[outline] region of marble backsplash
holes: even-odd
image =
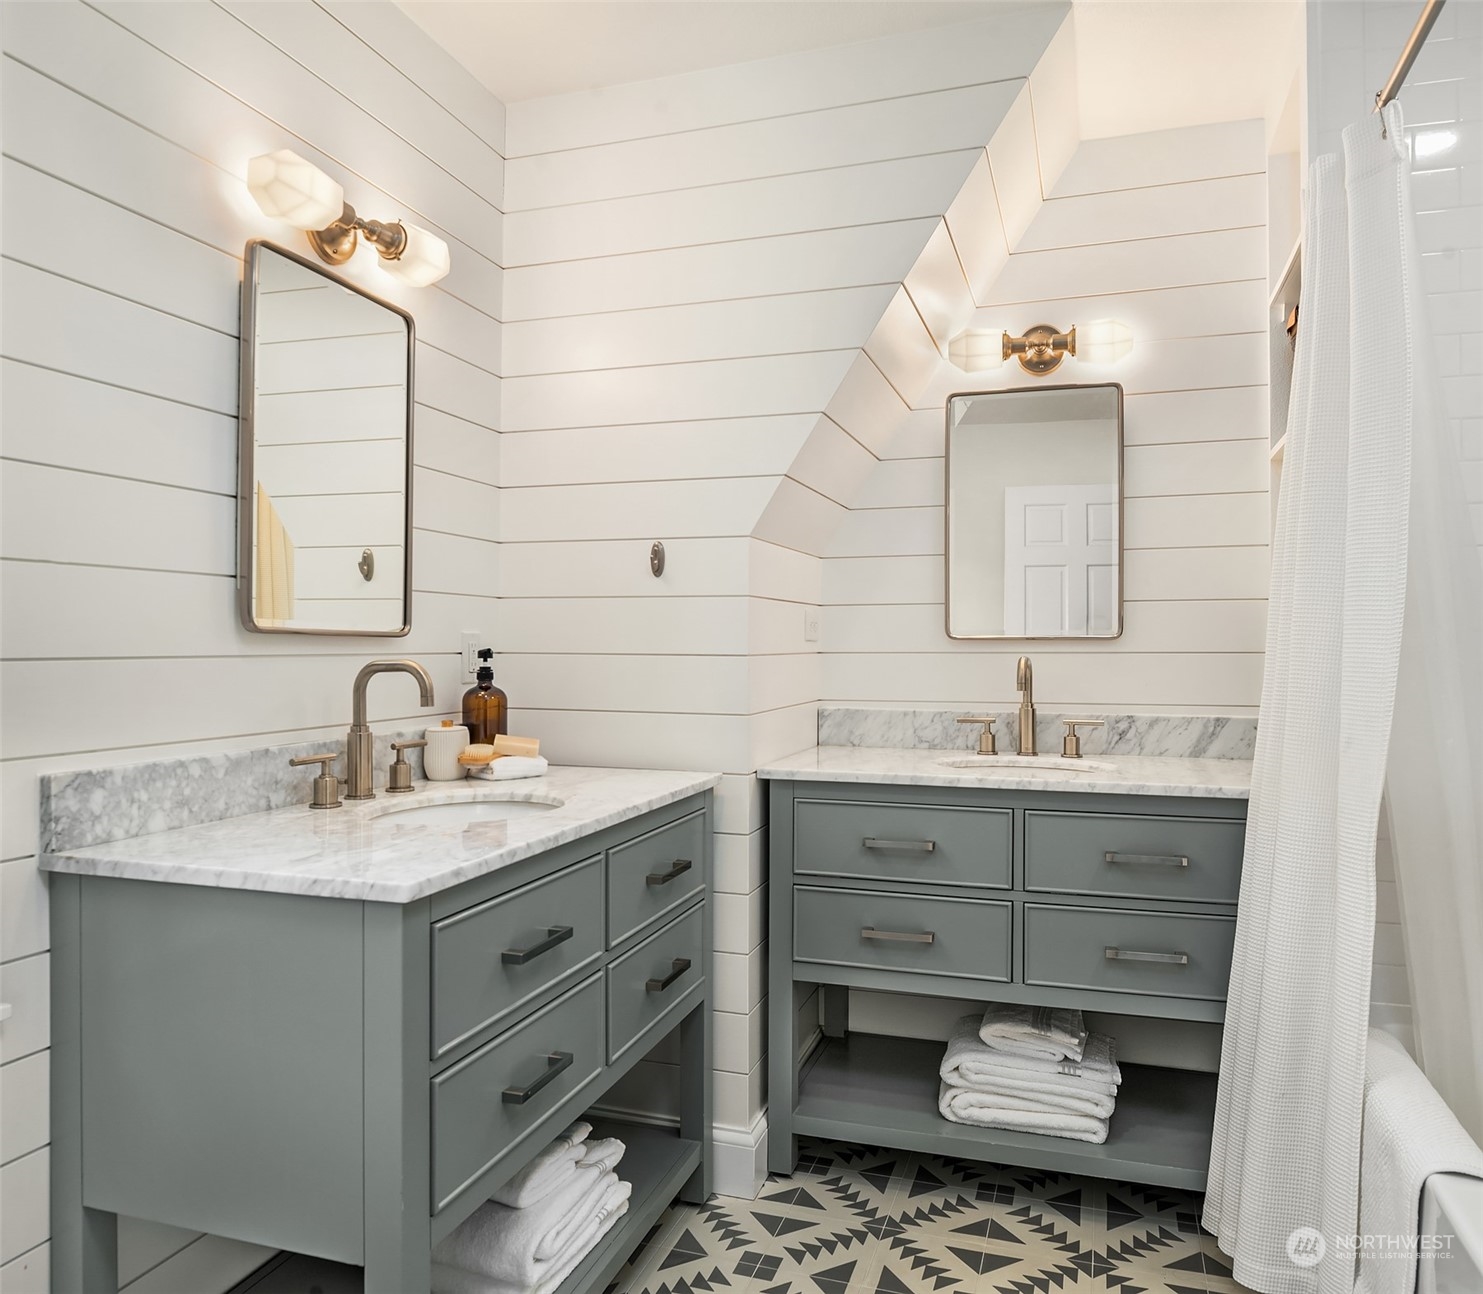
[[[289,758],[340,750],[333,772],[345,776],[344,737],[285,745],[164,759],[149,762],[43,774],[40,779],[40,846],[42,853],[62,851],[309,802],[318,766],[290,766]],[[383,788],[392,757],[390,742],[421,738],[425,727],[374,735],[376,785]],[[423,777],[422,748],[405,751],[415,779]]]
[[[1129,755],[1250,760],[1254,754],[1257,720],[1251,717],[1114,714],[1083,710],[1060,712],[1037,709],[1036,740],[1041,753],[1060,755],[1065,719],[1102,719],[1104,727],[1081,729],[1083,755]],[[844,708],[819,709],[818,745],[920,749],[977,749],[981,726],[957,723],[964,713],[992,713],[998,718],[995,729],[1000,753],[1012,753],[1017,749],[1018,710],[986,711]]]

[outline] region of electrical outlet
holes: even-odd
[[[465,677],[474,677],[479,663],[477,657],[477,653],[480,647],[480,637],[476,632],[466,631],[461,635],[461,650],[463,665],[463,670]]]
[[[808,642],[819,642],[820,630],[820,614],[817,608],[806,608],[804,614],[804,640]]]

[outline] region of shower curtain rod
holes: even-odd
[[[1374,111],[1378,112],[1393,100],[1399,92],[1431,30],[1442,10],[1445,0],[1426,0],[1421,13],[1384,88],[1376,94]]]

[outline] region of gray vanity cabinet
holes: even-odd
[[[707,791],[405,905],[65,873],[52,876],[53,998],[53,1289],[61,1294],[116,1294],[116,1216],[121,1213],[362,1267],[366,1294],[426,1294],[432,1249],[572,1120],[593,1110],[616,1081],[673,1030],[678,1034],[680,1117],[678,1128],[599,1122],[600,1132],[629,1142],[619,1173],[634,1185],[629,1214],[561,1287],[561,1294],[599,1292],[676,1195],[699,1202],[710,1194],[710,796]]]
[[[940,1117],[937,1100],[943,1043],[851,1032],[850,989],[1053,1006],[1184,1021],[1221,1022],[1233,947],[1246,809],[1245,800],[780,779],[770,782],[770,911],[769,1166],[773,1172],[792,1172],[800,1133],[1192,1189],[1204,1187],[1213,1118],[1216,1075],[1127,1063],[1108,1139],[1103,1145],[957,1125]],[[822,1036],[799,1044],[793,1009],[817,985]]]

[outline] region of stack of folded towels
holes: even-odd
[[[588,1140],[593,1128],[581,1121],[570,1128],[433,1250],[432,1288],[438,1294],[547,1294],[559,1285],[627,1211],[631,1184],[620,1180],[614,1172],[626,1146],[617,1139]]]
[[[1086,1032],[1080,1011],[991,1003],[982,1017],[972,1015],[961,1018],[951,1035],[940,1070],[939,1110],[944,1118],[959,1123],[1010,1130],[1034,1132],[1100,1144],[1106,1140],[1121,1075],[1116,1062],[1114,1039]]]

